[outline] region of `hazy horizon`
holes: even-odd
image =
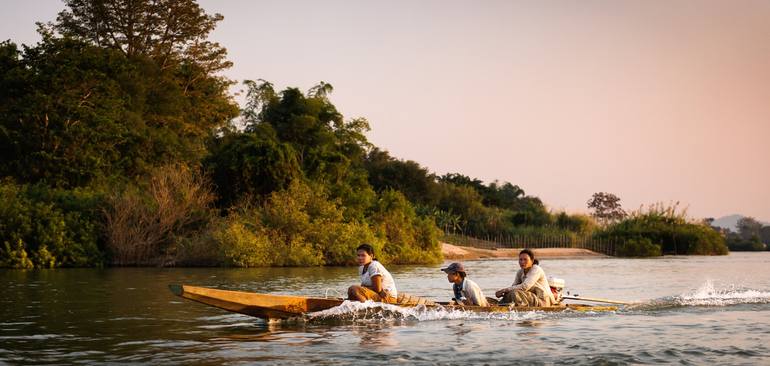
[[[655,202],[680,202],[694,218],[741,214],[770,222],[770,176],[766,161],[770,154],[770,41],[770,2],[673,1],[489,2],[432,1],[387,3],[287,1],[247,2],[200,0],[205,11],[225,15],[211,38],[226,47],[235,66],[225,74],[235,80],[264,78],[280,88],[295,86],[305,90],[322,80],[336,87],[330,98],[347,118],[366,117],[371,123],[370,141],[396,157],[415,161],[438,174],[457,172],[487,181],[508,181],[541,198],[551,209],[582,213],[592,193],[604,190],[618,195],[627,211]],[[37,41],[35,21],[51,22],[65,5],[59,0],[26,1],[11,0],[0,18],[0,39],[29,44]]]

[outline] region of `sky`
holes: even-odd
[[[330,99],[347,118],[364,117],[371,123],[370,141],[398,158],[416,161],[437,174],[460,173],[488,182],[509,181],[543,200],[553,211],[586,212],[586,202],[595,191],[616,193],[626,211],[657,202],[680,204],[692,218],[717,217],[738,213],[770,222],[770,1],[653,0],[605,1],[333,1],[249,1],[199,0],[205,10],[225,17],[210,37],[227,48],[234,66],[224,74],[233,80],[266,79],[279,88],[291,86],[306,90],[323,80],[335,86]],[[4,0],[0,17],[0,38],[28,44],[38,41],[34,21],[52,21],[64,6],[59,0]]]

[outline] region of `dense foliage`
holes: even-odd
[[[727,254],[728,250],[723,237],[710,227],[701,223],[689,222],[683,212],[677,212],[676,205],[667,207],[659,204],[650,206],[646,211],[642,209],[631,214],[627,218],[608,226],[595,235],[601,238],[611,238],[625,241],[626,248],[621,247],[619,251],[622,254],[627,253],[631,256],[649,255],[672,254],[699,255],[716,255]],[[658,246],[659,251],[653,249],[651,245]]]
[[[440,232],[482,237],[523,235],[578,238],[592,235],[628,238],[624,255],[695,254],[723,254],[723,240],[714,231],[664,216],[636,215],[601,229],[593,217],[550,212],[539,198],[527,194],[520,186],[505,182],[488,183],[457,173],[439,176],[414,161],[398,159],[367,141],[368,121],[363,118],[346,119],[329,99],[333,87],[324,81],[304,92],[296,87],[278,91],[265,80],[246,81],[246,103],[240,112],[227,89],[233,84],[219,73],[232,65],[223,47],[207,39],[223,16],[207,14],[194,0],[64,0],[66,8],[53,23],[40,26],[41,42],[23,48],[9,41],[0,43],[0,267],[43,268],[64,266],[139,265],[165,266],[180,265],[272,266],[353,265],[355,248],[364,241],[373,245],[380,260],[387,263],[433,263],[441,260]],[[613,205],[597,204],[602,210]]]
[[[3,181],[0,185],[0,259],[0,267],[23,268],[51,268],[61,266],[101,266],[104,262],[104,250],[100,247],[99,212],[104,203],[104,198],[82,189],[66,190],[54,189],[41,185],[19,185],[9,181]]]
[[[729,230],[725,230],[727,244],[730,250],[735,251],[761,251],[770,250],[770,226],[766,225],[751,217],[743,217],[737,221],[737,232],[733,232]]]

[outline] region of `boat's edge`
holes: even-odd
[[[178,284],[168,284],[169,289],[172,293],[183,298],[228,311],[266,319],[285,319],[304,316],[303,315],[338,305],[339,299],[328,299],[281,295],[262,294],[250,292],[223,290],[211,288]],[[598,306],[578,304],[563,304],[551,307],[530,307],[498,306],[480,307],[476,306],[450,305],[446,303],[439,303],[428,307],[444,307],[451,310],[455,310],[479,312],[517,312],[538,311],[555,312],[569,310],[583,312],[597,311],[602,312],[619,310],[617,306]],[[260,299],[259,304],[252,301],[230,301],[222,298],[216,294],[256,296]],[[393,304],[404,307],[413,307],[417,305],[405,305]],[[264,303],[263,299],[268,299],[270,304]],[[200,291],[213,292],[208,294]]]
[[[183,285],[179,284],[169,284],[168,286],[172,293],[177,296],[182,296],[184,292],[183,287]]]

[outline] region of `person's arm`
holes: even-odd
[[[511,291],[513,291],[514,287],[522,282],[523,271],[519,270],[516,275],[514,282],[511,287],[507,287],[499,290],[495,292],[495,296],[498,297],[502,297],[507,293]]]
[[[537,267],[533,266],[530,270],[531,273],[527,276],[525,280],[518,284],[515,284],[509,289],[513,290],[517,289],[521,289],[525,291],[529,291],[533,287],[534,287],[540,278],[544,273],[542,269],[538,265]]]
[[[382,279],[382,275],[376,274],[378,275],[374,275],[371,277],[372,285],[370,288],[374,291],[379,294],[383,291]]]

